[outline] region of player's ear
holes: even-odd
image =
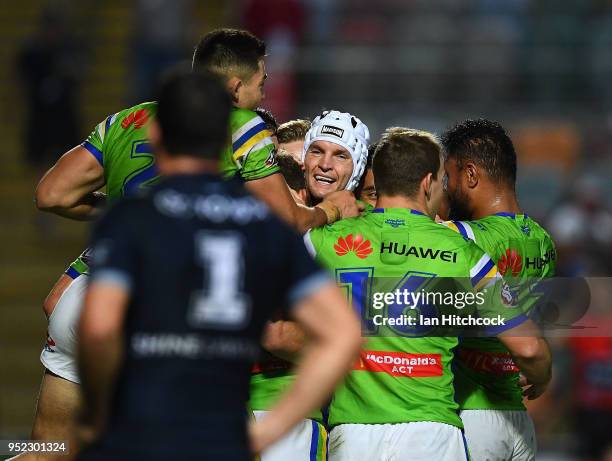
[[[432,173],[428,173],[423,179],[421,183],[421,187],[423,188],[425,195],[427,201],[429,201],[431,197],[432,189],[432,185],[433,177]]]
[[[477,186],[479,181],[479,171],[476,165],[472,162],[467,162],[464,166],[465,175],[467,184],[468,187],[473,188]]]
[[[227,80],[226,84],[226,88],[230,95],[234,104],[238,102],[239,91],[243,84],[241,79],[236,76],[232,76]]]

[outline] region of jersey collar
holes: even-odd
[[[494,214],[496,216],[509,217],[513,219],[517,218],[515,213],[503,212],[499,212]],[[528,217],[526,213],[522,216]]]
[[[406,208],[405,210],[410,212],[412,214],[420,215],[424,216],[426,215],[422,212],[417,210]],[[376,208],[371,211],[373,213],[384,213],[386,209],[382,208]]]

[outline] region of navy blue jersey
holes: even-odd
[[[264,324],[278,309],[285,309],[329,280],[308,255],[301,238],[277,219],[265,205],[249,195],[239,180],[225,181],[211,175],[186,175],[166,178],[144,196],[125,199],[110,210],[94,229],[91,281],[110,280],[125,285],[131,295],[125,323],[125,357],[115,389],[107,432],[91,452],[92,460],[104,453],[129,456],[170,459],[247,459],[246,412],[251,364],[257,357]]]

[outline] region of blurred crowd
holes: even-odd
[[[559,276],[610,276],[612,272],[612,6],[611,0],[440,0],[379,0],[249,0],[225,3],[207,24],[242,26],[266,40],[269,54],[265,105],[281,122],[304,116],[313,116],[325,106],[364,113],[375,134],[391,124],[438,130],[465,116],[486,115],[510,126],[519,154],[519,195],[523,209],[543,221],[557,243]],[[23,159],[41,174],[59,155],[82,140],[91,126],[83,126],[80,87],[88,77],[87,42],[71,36],[70,16],[51,6],[42,13],[36,31],[15,54],[15,68],[23,89],[26,112],[23,127]],[[612,459],[612,454],[589,452],[589,446],[612,444],[612,337],[557,340],[556,384],[551,392],[532,407],[544,454],[555,450],[581,453],[584,459]],[[194,38],[207,30],[194,14],[195,0],[134,0],[129,39],[127,101],[116,101],[117,108],[151,98],[155,79],[169,66],[189,59]],[[610,322],[611,310],[597,313],[597,321]]]

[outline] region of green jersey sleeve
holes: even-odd
[[[280,171],[275,159],[275,147],[271,138],[272,134],[267,128],[265,122],[253,111],[233,107],[230,117],[231,145],[227,147],[222,159],[222,171],[225,177],[231,177],[238,173],[246,181],[261,179]]]
[[[523,310],[517,303],[512,291],[501,275],[498,268],[493,259],[470,239],[469,246],[465,249],[468,263],[470,284],[475,293],[479,293],[483,302],[477,304],[477,310],[475,314],[483,318],[492,318],[499,317],[502,321],[496,326],[487,328],[485,332],[487,336],[494,336],[519,325],[528,319]],[[451,226],[447,226],[463,235],[464,233]]]
[[[91,133],[81,145],[90,152],[104,168],[104,158],[103,154],[104,150],[104,140],[111,125],[117,114],[109,116],[95,127]]]

